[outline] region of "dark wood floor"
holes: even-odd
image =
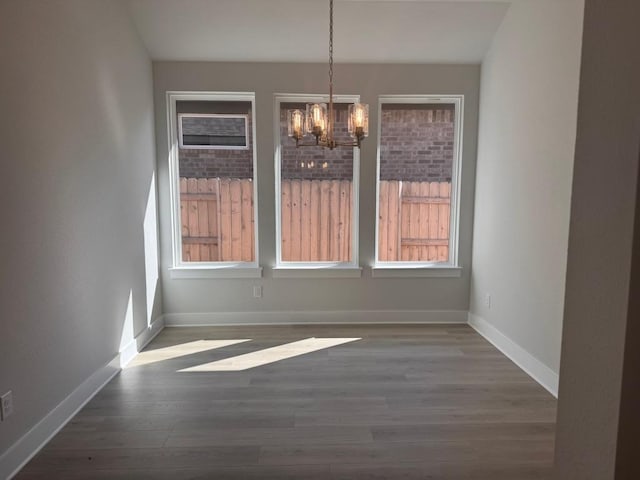
[[[323,326],[180,328],[166,328],[137,360],[109,383],[18,475],[18,479],[368,479],[530,480],[547,478],[552,464],[556,400],[468,326],[461,326]],[[362,338],[355,341],[241,371],[184,372],[180,370],[312,337]],[[252,339],[241,343],[194,353],[184,344],[204,339]]]

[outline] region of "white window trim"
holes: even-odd
[[[248,133],[248,116],[244,114],[210,114],[188,113],[178,114],[178,139],[180,148],[202,150],[249,150]],[[183,131],[182,118],[186,118],[239,118],[244,119],[245,127],[245,145],[241,145],[237,146],[233,145],[184,145],[183,140]]]
[[[353,147],[352,209],[352,222],[351,235],[353,252],[351,262],[296,262],[282,261],[281,240],[281,148],[280,111],[282,103],[305,103],[328,102],[328,95],[306,94],[274,94],[274,145],[275,189],[276,245],[276,264],[273,270],[274,277],[285,278],[303,278],[316,277],[333,278],[346,277],[353,278],[361,276],[358,251],[359,241],[359,188],[360,166],[360,152],[357,147]],[[334,103],[355,103],[360,101],[360,95],[333,95]]]
[[[461,276],[461,267],[459,263],[459,234],[461,178],[464,105],[464,95],[385,95],[379,97],[378,106],[378,129],[376,171],[376,211],[375,234],[375,251],[374,262],[371,266],[373,277],[417,277],[422,276],[455,277]],[[382,105],[387,103],[408,104],[453,104],[455,108],[454,123],[454,155],[452,167],[452,174],[449,247],[449,262],[399,262],[378,261],[379,237],[379,206],[380,184],[380,150],[382,115]]]
[[[249,92],[203,92],[181,91],[170,91],[166,92],[168,124],[169,178],[171,209],[172,250],[172,265],[169,269],[172,278],[260,278],[263,270],[259,267],[258,203],[257,184],[256,114],[255,109],[255,93]],[[253,262],[182,262],[182,241],[180,217],[179,160],[178,154],[179,142],[176,105],[177,101],[235,101],[250,102],[252,110],[253,180],[253,194],[255,249]]]

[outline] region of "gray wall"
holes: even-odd
[[[159,299],[154,312],[147,313],[143,221],[155,163],[153,132],[152,71],[150,62],[120,2],[77,0],[48,2],[28,1],[0,2],[0,113],[0,142],[2,146],[0,204],[3,229],[0,263],[2,267],[0,353],[0,392],[13,391],[15,414],[0,424],[0,456],[4,452],[93,373],[117,356],[122,341],[145,329],[149,317],[159,313]],[[133,331],[122,331],[130,293],[133,301]]]
[[[574,152],[583,7],[583,0],[523,0],[512,4],[483,64],[476,192],[470,310],[471,314],[483,319],[554,372],[558,372],[559,364],[571,190],[571,178]],[[485,303],[486,295],[491,295],[490,307]]]
[[[325,64],[267,64],[233,63],[154,62],[154,85],[158,160],[164,313],[271,311],[300,310],[468,310],[469,275],[471,260],[471,238],[475,168],[479,78],[479,65],[337,65],[335,70],[336,94],[360,94],[363,102],[370,104],[370,137],[365,141],[361,153],[360,232],[360,262],[364,266],[371,264],[374,257],[377,97],[382,94],[465,94],[464,153],[462,172],[460,262],[464,268],[462,278],[372,279],[370,270],[366,268],[361,279],[273,279],[271,268],[275,263],[274,136],[274,93],[327,93],[327,68]],[[170,279],[168,271],[171,262],[166,103],[165,94],[167,90],[212,91],[256,91],[256,101],[259,216],[259,259],[265,270],[262,280]],[[264,285],[264,299],[253,299],[251,286]]]
[[[638,385],[638,303],[640,296],[638,289],[638,229],[634,230],[634,222],[638,214],[637,192],[640,155],[640,63],[637,58],[640,41],[640,4],[635,0],[586,0],[577,139],[573,181],[560,383],[556,449],[556,480],[628,480],[640,478],[638,467],[638,414],[638,390],[633,391],[633,384]],[[617,437],[622,442],[618,447],[618,468],[616,464]],[[603,158],[607,163],[607,175],[602,170]],[[597,191],[607,195],[593,195]]]

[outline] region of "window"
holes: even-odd
[[[376,267],[457,267],[458,197],[458,179],[460,170],[462,97],[402,96],[380,97],[379,112],[379,143],[378,154]]]
[[[179,138],[179,148],[184,149],[249,149],[248,130],[248,121],[249,115],[243,114],[238,115],[218,114],[178,114]]]
[[[255,166],[255,129],[254,94],[234,93],[170,93],[168,95],[170,135],[170,165],[173,207],[173,239],[174,269],[227,269],[253,267],[257,268],[257,253]]]
[[[357,268],[358,258],[357,252],[359,152],[357,148],[339,147],[333,150],[320,147],[296,147],[295,140],[288,136],[287,111],[294,109],[304,109],[307,103],[326,101],[326,98],[316,96],[282,95],[276,97],[275,107],[276,141],[276,160],[277,268]],[[348,103],[358,101],[358,97],[348,96],[335,96],[335,131],[337,140],[350,141],[347,128]]]

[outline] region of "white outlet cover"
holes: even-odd
[[[489,308],[491,308],[491,296],[490,294],[486,294],[485,299],[485,306]]]
[[[254,286],[253,289],[253,294],[254,298],[261,298],[262,296],[262,286]]]
[[[0,405],[1,417],[3,421],[13,414],[13,404],[12,391],[9,391],[0,397]]]

